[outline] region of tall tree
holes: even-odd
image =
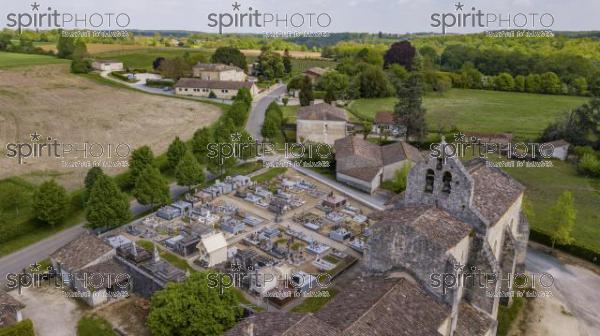
[[[303,106],[308,106],[313,99],[313,95],[312,82],[311,80],[308,76],[304,76],[300,84],[300,91],[299,95],[300,105]]]
[[[75,39],[71,37],[67,37],[63,35],[61,30],[59,30],[57,45],[57,56],[60,58],[71,58],[75,49]]]
[[[416,53],[416,49],[412,46],[410,42],[405,40],[399,42],[393,43],[387,51],[384,56],[384,67],[388,67],[392,64],[399,64],[403,66],[408,70],[412,70],[413,63]]]
[[[34,193],[33,198],[33,207],[34,213],[37,219],[50,225],[53,227],[66,217],[68,211],[69,201],[65,188],[56,183],[54,180],[49,180],[41,184]]]
[[[193,186],[200,184],[204,182],[204,174],[202,168],[190,150],[187,150],[181,160],[176,167],[175,172],[175,176],[178,184],[183,186],[187,186],[190,191]]]
[[[129,202],[127,195],[120,191],[115,182],[107,175],[101,174],[96,177],[94,184],[91,189],[88,201],[86,205],[86,218],[92,228],[103,228],[107,229],[117,227],[128,222],[132,215],[131,214]]]
[[[418,71],[413,71],[404,85],[398,89],[397,95],[398,101],[395,106],[394,109],[395,116],[398,123],[402,122],[406,129],[406,137],[407,139],[412,136],[420,139],[425,135],[426,129],[425,117],[426,111],[422,104],[422,74]]]
[[[143,146],[138,148],[133,151],[129,160],[129,176],[128,187],[134,187],[138,177],[144,169],[149,166],[154,165],[154,155],[149,146]]]
[[[198,162],[202,163],[206,163],[208,160],[208,153],[209,149],[208,148],[209,144],[213,142],[213,136],[211,131],[208,127],[204,127],[199,129],[195,132],[191,141],[191,145],[193,153],[198,161]]]
[[[284,50],[283,63],[283,64],[285,71],[286,74],[291,74],[292,70],[292,63],[290,54],[288,49],[287,48]]]
[[[170,284],[164,289],[157,292],[153,295],[147,320],[147,324],[153,335],[158,336],[168,336],[172,335],[185,336],[205,336],[220,335],[233,326],[243,313],[238,301],[232,290],[228,288],[223,289],[213,282],[207,273],[194,273],[183,282]]]
[[[140,204],[145,205],[150,205],[153,210],[157,206],[163,205],[169,203],[171,200],[169,192],[169,186],[167,180],[162,176],[157,168],[151,165],[149,165],[142,171],[137,180],[133,190],[133,194]]]
[[[550,211],[553,224],[553,231],[551,235],[552,243],[552,249],[554,249],[555,243],[564,244],[568,244],[572,243],[574,239],[571,235],[576,219],[576,211],[574,205],[574,201],[571,192],[565,190],[559,197],[557,201]]]
[[[218,47],[215,51],[210,60],[214,63],[220,63],[230,65],[234,65],[244,70],[244,72],[247,68],[246,56],[238,49],[233,47]]]
[[[177,136],[172,142],[169,146],[166,154],[167,158],[167,168],[172,171],[177,165],[184,155],[188,149],[186,144]]]

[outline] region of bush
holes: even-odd
[[[118,79],[128,82],[134,82],[137,80],[133,80],[129,78],[128,74],[124,71],[114,71],[110,73],[110,75]]]
[[[151,87],[160,87],[158,88],[167,87],[173,87],[175,83],[171,80],[165,79],[146,79],[146,86]]]
[[[109,322],[104,319],[100,317],[95,315],[85,316],[80,319],[77,325],[77,336],[112,336],[117,335],[112,331],[112,327]]]
[[[71,65],[70,69],[72,73],[80,74],[83,73],[88,73],[92,70],[91,61],[87,59],[74,59],[71,63]]]
[[[11,326],[0,328],[0,336],[35,336],[35,334],[32,321],[29,319],[27,319],[22,321]]]
[[[596,177],[600,177],[600,161],[597,156],[597,155],[589,153],[585,153],[581,158],[578,163],[577,167],[580,172],[584,175]]]
[[[211,90],[208,96],[208,98],[217,98],[216,94]]]
[[[570,254],[577,257],[587,260],[593,263],[600,264],[600,252],[595,251],[590,248],[574,244],[568,245],[556,244],[555,248]],[[530,233],[529,238],[531,240],[547,246],[552,246],[552,240],[551,236],[547,233],[534,229],[530,229]]]

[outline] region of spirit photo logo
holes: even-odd
[[[128,27],[131,21],[130,17],[125,13],[116,13],[103,11],[101,12],[79,13],[66,12],[47,6],[43,6],[36,1],[29,5],[31,11],[19,13],[11,13],[7,14],[6,18],[8,22],[7,27],[12,28],[16,28],[20,33],[23,28],[42,29],[70,28],[91,29],[120,29]]]
[[[236,1],[232,5],[232,10],[228,13],[208,13],[208,19],[209,21],[208,26],[212,28],[217,27],[220,34],[222,34],[224,28],[234,27],[237,28],[245,27],[256,28],[325,28],[330,26],[332,22],[332,18],[330,14],[326,13],[305,12],[301,13],[297,12],[291,13],[277,13],[261,11],[250,6],[246,8]]]
[[[486,12],[473,6],[469,8],[464,4],[459,2],[454,4],[455,12],[441,13],[435,13],[431,14],[431,27],[442,27],[442,34],[446,34],[448,28],[477,28],[500,29],[512,28],[527,29],[547,29],[552,27],[555,21],[554,15],[547,13],[533,13],[529,12],[525,13],[520,12],[512,13],[498,13]]]

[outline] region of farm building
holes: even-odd
[[[348,125],[346,111],[340,108],[324,103],[300,107],[297,113],[297,143],[303,143],[309,141],[319,143],[324,143],[332,146],[336,140],[346,137]]]
[[[561,139],[562,140],[551,141],[553,142],[544,143],[545,146],[549,147],[551,147],[547,145],[552,145],[553,151],[551,155],[551,157],[559,159],[564,161],[567,157],[569,148],[570,147],[570,143],[566,141]]]
[[[253,83],[245,81],[231,81],[209,80],[194,78],[181,78],[175,85],[175,94],[182,95],[204,97],[209,97],[212,92],[216,98],[223,99],[233,99],[241,88],[245,88],[249,89],[252,96],[255,96],[258,92],[257,86]]]
[[[236,66],[221,64],[214,64],[198,63],[192,69],[193,73],[193,77],[198,78],[203,80],[214,81],[246,81],[247,76],[242,69]]]
[[[123,64],[121,61],[111,60],[96,60],[92,63],[92,67],[94,70],[105,71],[121,71],[124,69]]]

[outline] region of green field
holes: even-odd
[[[427,122],[430,130],[436,130],[442,127],[446,129],[455,127],[462,131],[471,131],[495,133],[502,132],[511,133],[520,138],[536,138],[547,125],[555,120],[558,115],[587,101],[585,97],[562,96],[493,91],[460,89],[452,89],[443,95],[431,94],[424,97],[424,105],[427,110]],[[348,109],[358,117],[372,120],[377,111],[393,111],[397,98],[360,99],[352,102]]]
[[[30,54],[10,53],[6,52],[0,52],[0,68],[16,67],[23,66],[35,65],[52,64],[61,64],[68,63],[70,60],[61,59],[51,56],[38,55]]]
[[[600,211],[600,180],[577,175],[576,167],[568,162],[553,160],[554,167],[544,168],[529,168],[525,167],[515,168],[503,168],[510,174],[526,186],[526,196],[530,199],[535,213],[534,218],[530,219],[531,228],[547,233],[551,233],[553,229],[550,223],[550,210],[562,192],[569,191],[573,194],[577,213],[576,223],[572,233],[577,245],[588,247],[600,253]]]

